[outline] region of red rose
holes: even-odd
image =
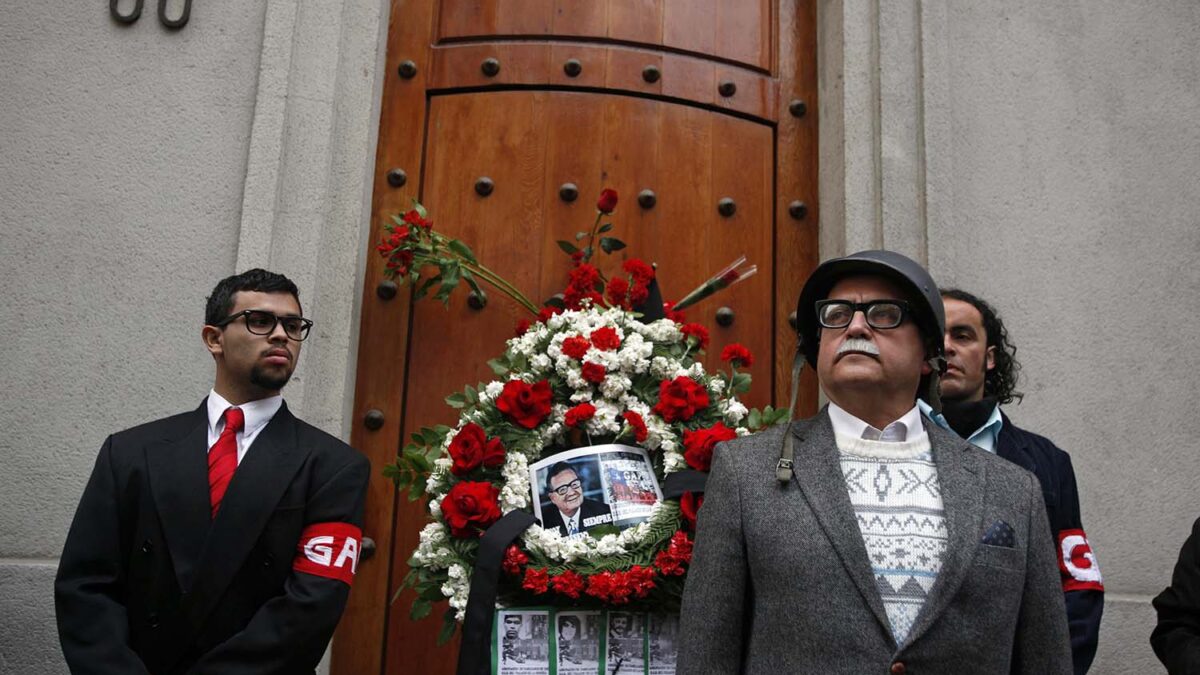
[[[548,591],[549,585],[549,576],[546,569],[527,568],[522,586],[525,589],[531,591],[536,594],[542,594]]]
[[[532,324],[530,320],[522,318],[518,321],[515,328],[515,335],[519,337],[525,334],[531,328]]]
[[[732,343],[723,348],[720,357],[722,361],[731,362],[733,366],[750,368],[753,364],[753,356],[749,349],[739,343]]]
[[[510,545],[506,550],[502,563],[502,570],[511,575],[516,575],[520,573],[521,569],[529,560],[528,556],[515,545]]]
[[[694,493],[689,491],[684,493],[680,499],[680,508],[681,516],[690,529],[694,529],[698,515],[698,511],[702,505],[704,500],[704,495]]]
[[[463,481],[454,485],[442,500],[441,507],[442,514],[454,537],[480,537],[485,530],[502,516],[498,505],[499,489],[490,483]]]
[[[401,250],[394,253],[385,266],[390,270],[392,270],[398,275],[404,275],[408,273],[414,256],[411,250]]]
[[[448,448],[448,452],[453,461],[450,472],[459,476],[465,475],[482,464],[487,439],[484,429],[475,423],[467,423],[452,439]]]
[[[620,338],[616,330],[611,327],[602,327],[593,331],[590,335],[591,344],[601,351],[609,351],[617,349],[621,343]]]
[[[608,214],[613,212],[618,202],[618,194],[615,190],[609,189],[603,189],[597,203],[597,208],[601,213]]]
[[[556,592],[567,597],[575,599],[579,598],[585,586],[585,579],[579,574],[571,570],[567,570],[562,573],[553,577],[550,582],[551,585]]]
[[[581,336],[574,336],[566,338],[563,342],[561,349],[564,354],[572,359],[581,360],[591,346],[591,344],[588,339]]]
[[[517,424],[528,429],[536,428],[549,414],[551,409],[552,391],[548,381],[543,380],[531,385],[519,380],[510,380],[505,384],[502,392],[496,400],[496,407],[510,419]]]
[[[488,441],[483,454],[482,462],[485,467],[494,468],[502,466],[506,458],[506,450],[500,438],[493,438]]]
[[[686,376],[681,376],[669,381],[665,380],[660,383],[659,402],[654,406],[653,411],[668,422],[686,421],[692,418],[696,413],[709,406],[709,398],[707,390]]]
[[[680,331],[688,338],[696,338],[698,349],[705,349],[709,343],[709,332],[704,326],[694,323],[689,323],[680,327]]]
[[[695,469],[702,471],[710,471],[713,449],[717,443],[736,438],[737,434],[733,429],[727,428],[723,423],[719,422],[710,428],[683,432],[684,455],[688,465]]]
[[[584,380],[596,384],[602,383],[606,375],[606,370],[604,366],[595,363],[587,362],[582,365],[581,373]]]
[[[587,403],[583,403],[567,410],[564,417],[564,424],[569,427],[577,427],[583,423],[593,418],[597,409],[591,404]]]
[[[634,430],[635,441],[640,443],[646,440],[648,433],[646,425],[640,414],[632,411],[628,411],[623,414],[624,421]]]
[[[614,277],[609,282],[606,291],[606,297],[610,305],[617,307],[628,307],[628,293],[630,288],[627,279],[620,277]]]

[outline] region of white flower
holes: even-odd
[[[658,356],[651,359],[650,371],[653,376],[659,379],[669,379],[673,378],[674,374],[680,367],[679,362],[662,356]]]
[[[735,398],[731,398],[720,403],[718,408],[723,415],[726,421],[730,424],[736,424],[742,420],[748,413],[748,408]]]
[[[494,399],[500,395],[503,391],[504,383],[497,381],[493,381],[486,384],[484,391],[489,399]]]
[[[535,354],[530,360],[530,366],[537,372],[541,373],[550,370],[553,364],[551,358],[545,354]]]

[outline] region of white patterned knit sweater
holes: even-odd
[[[941,491],[927,436],[916,442],[883,442],[836,435],[842,472],[877,585],[897,644],[904,644],[940,570],[947,543],[947,534]]]

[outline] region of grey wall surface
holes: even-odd
[[[1200,508],[1195,440],[1200,434],[1197,335],[1200,330],[1200,269],[1194,264],[1200,251],[1200,149],[1200,4],[1186,0],[1159,2],[881,2],[828,0],[822,7],[822,257],[882,245],[925,260],[940,284],[964,287],[994,302],[1008,325],[1022,361],[1024,402],[1006,409],[1017,423],[1048,436],[1073,455],[1085,524],[1105,577],[1107,604],[1094,673],[1163,673],[1147,642],[1155,617],[1148,600],[1168,583],[1177,552]]]
[[[298,414],[342,437],[353,386],[356,315],[367,226],[386,0],[271,0],[263,2],[196,3],[189,25],[175,33],[158,24],[153,0],[135,25],[121,26],[108,17],[107,3],[55,1],[5,4],[0,21],[0,317],[7,343],[0,353],[0,459],[0,532],[0,673],[65,673],[53,619],[52,581],[67,528],[103,438],[114,430],[197,406],[212,384],[212,364],[199,339],[205,297],[219,278],[257,265],[283,272],[297,281],[306,313],[318,321],[286,396]]]

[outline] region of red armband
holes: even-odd
[[[346,523],[328,522],[309,525],[303,531],[297,546],[297,554],[293,563],[293,570],[317,576],[344,581],[348,586],[352,583],[360,553],[362,533],[359,527]]]
[[[1104,588],[1098,562],[1082,529],[1071,529],[1058,532],[1059,564],[1064,591],[1092,590],[1104,592]]]

